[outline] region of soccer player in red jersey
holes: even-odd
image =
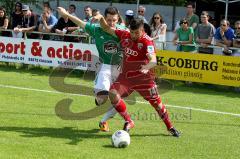
[[[134,127],[134,123],[131,118],[127,111],[126,106],[122,98],[130,95],[133,91],[137,91],[140,95],[152,105],[165,124],[168,130],[173,136],[178,137],[181,135],[173,126],[169,118],[168,113],[165,106],[162,102],[157,90],[157,86],[154,81],[154,76],[150,69],[157,65],[156,54],[154,44],[150,37],[144,32],[144,25],[143,20],[138,18],[134,19],[130,22],[130,31],[124,30],[113,29],[108,26],[105,20],[102,15],[98,14],[95,18],[100,20],[101,27],[108,33],[119,37],[121,46],[124,50],[123,60],[122,67],[122,71],[119,76],[117,80],[111,85],[109,96],[111,102],[120,115],[124,118],[125,122],[123,129],[128,132],[132,128]]]

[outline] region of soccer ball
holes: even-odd
[[[129,133],[123,130],[119,130],[115,132],[112,136],[112,145],[115,147],[119,148],[123,148],[127,147],[130,143],[130,138]]]

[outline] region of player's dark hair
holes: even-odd
[[[104,14],[106,18],[107,14],[114,15],[118,14],[119,16],[119,12],[117,8],[115,7],[110,6],[106,8]]]
[[[135,18],[131,20],[130,23],[130,29],[133,30],[139,29],[139,28],[144,26],[144,21],[140,18]]]

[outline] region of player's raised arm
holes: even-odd
[[[99,13],[93,17],[94,19],[99,20],[101,28],[106,32],[112,35],[116,36],[115,31],[115,29],[109,26],[106,21],[103,15]]]
[[[83,21],[77,17],[70,14],[63,8],[62,7],[58,7],[57,10],[59,14],[63,17],[67,17],[73,22],[77,25],[82,28],[85,28],[86,24],[87,23]]]

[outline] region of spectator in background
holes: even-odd
[[[0,32],[0,36],[8,36],[8,32],[2,31],[1,30],[4,30],[8,28],[9,24],[9,20],[7,16],[6,17],[6,12],[4,8],[2,7],[0,7],[0,29],[1,29]]]
[[[177,30],[175,36],[173,40],[173,44],[178,46],[177,49],[177,51],[191,52],[195,52],[196,51],[196,47],[194,46],[184,46],[187,44],[191,44],[195,45],[195,42],[193,36],[194,38],[194,33],[193,28],[188,25],[188,22],[186,18],[184,18],[180,20],[180,26],[182,26],[178,29]],[[180,39],[179,40],[179,41],[176,40]]]
[[[194,31],[194,35],[196,35],[196,30],[199,23],[199,19],[198,15],[194,14],[195,10],[195,6],[196,7],[194,2],[189,2],[186,7],[187,9],[187,13],[186,18],[188,22],[190,28],[191,27],[192,27]],[[194,38],[195,40],[195,37]]]
[[[55,25],[53,29],[54,31],[55,32],[61,35],[70,34],[74,31],[78,29],[79,27],[74,23],[66,16],[67,17],[61,17],[58,21],[56,25]],[[62,40],[69,42],[74,42],[75,40],[75,38],[73,37],[68,36],[64,36],[64,39]]]
[[[130,22],[134,17],[134,12],[131,10],[127,10],[125,13],[125,26],[128,27],[129,27]],[[145,34],[146,32],[148,36],[151,36],[151,29],[149,25],[147,25],[149,24],[144,22],[144,28]],[[142,16],[138,16],[138,17],[144,21],[144,17]]]
[[[50,9],[51,14],[55,15],[56,15],[56,10],[53,9],[48,1],[44,2],[43,1],[43,6],[42,10],[48,9],[49,11]],[[55,14],[53,14],[53,13],[54,13]]]
[[[13,29],[17,27],[20,27],[22,24],[22,19],[23,15],[22,8],[22,3],[18,2],[16,2],[15,5],[15,11],[11,13],[11,29]],[[12,30],[12,36],[14,37],[16,35]]]
[[[92,8],[89,6],[85,6],[84,9],[85,19],[84,17],[84,22],[87,22],[91,20],[92,16]]]
[[[219,28],[218,27],[214,36],[216,43],[217,46],[223,47],[223,53],[226,55],[230,55],[232,54],[232,50],[228,50],[230,49],[227,47],[231,47],[233,42],[234,36],[235,38],[234,31],[230,26],[230,24],[228,20],[223,19],[220,23],[220,27]]]
[[[235,47],[240,48],[240,20],[238,21],[236,21],[235,24],[235,30],[236,28],[235,33],[235,37],[233,41],[233,47]]]
[[[49,2],[47,1],[45,2],[43,2],[43,9],[46,8],[50,9],[51,11],[52,9]]]
[[[77,17],[76,12],[75,14],[76,10],[76,6],[74,4],[70,4],[72,5],[69,5],[68,12],[72,15]]]
[[[140,5],[138,8],[138,18],[140,18],[144,20],[144,23],[148,24],[148,22],[145,17],[146,8],[144,6]]]
[[[201,14],[201,24],[198,25],[196,33],[196,41],[200,46],[198,52],[201,53],[213,54],[213,48],[208,48],[208,45],[212,45],[211,44],[213,40],[213,37],[215,33],[215,27],[208,21],[209,17],[209,16],[208,12],[204,11]]]
[[[36,28],[37,24],[36,15],[30,11],[30,9],[28,5],[23,5],[22,7],[23,15],[22,19],[22,23],[20,27],[15,27],[14,30],[14,34],[17,34],[15,35],[13,36],[16,37],[21,38],[23,34],[21,33],[26,32],[32,31]],[[31,33],[30,36],[31,38]]]
[[[173,32],[176,33],[177,29],[181,28],[180,27],[180,23],[179,25],[180,21],[178,20],[177,19]]]
[[[151,32],[151,36],[155,43],[157,49],[163,50],[164,48],[164,47],[166,40],[166,35],[167,25],[165,24],[163,19],[160,13],[161,12],[155,12],[152,17],[150,21]]]
[[[147,33],[148,36],[151,37],[151,32],[152,34],[151,28],[149,24],[144,22],[144,17],[140,16],[138,18],[143,20],[144,23],[143,24],[144,32]]]
[[[128,27],[129,27],[131,21],[134,17],[134,12],[131,10],[127,10],[125,13],[125,26]]]
[[[47,8],[44,8],[44,10],[40,18],[40,23],[38,29],[39,33],[40,32],[50,33],[52,30],[53,26],[57,23],[58,19],[52,14],[51,15],[51,10]],[[45,34],[42,38],[45,40],[49,40],[50,38],[50,36]]]

